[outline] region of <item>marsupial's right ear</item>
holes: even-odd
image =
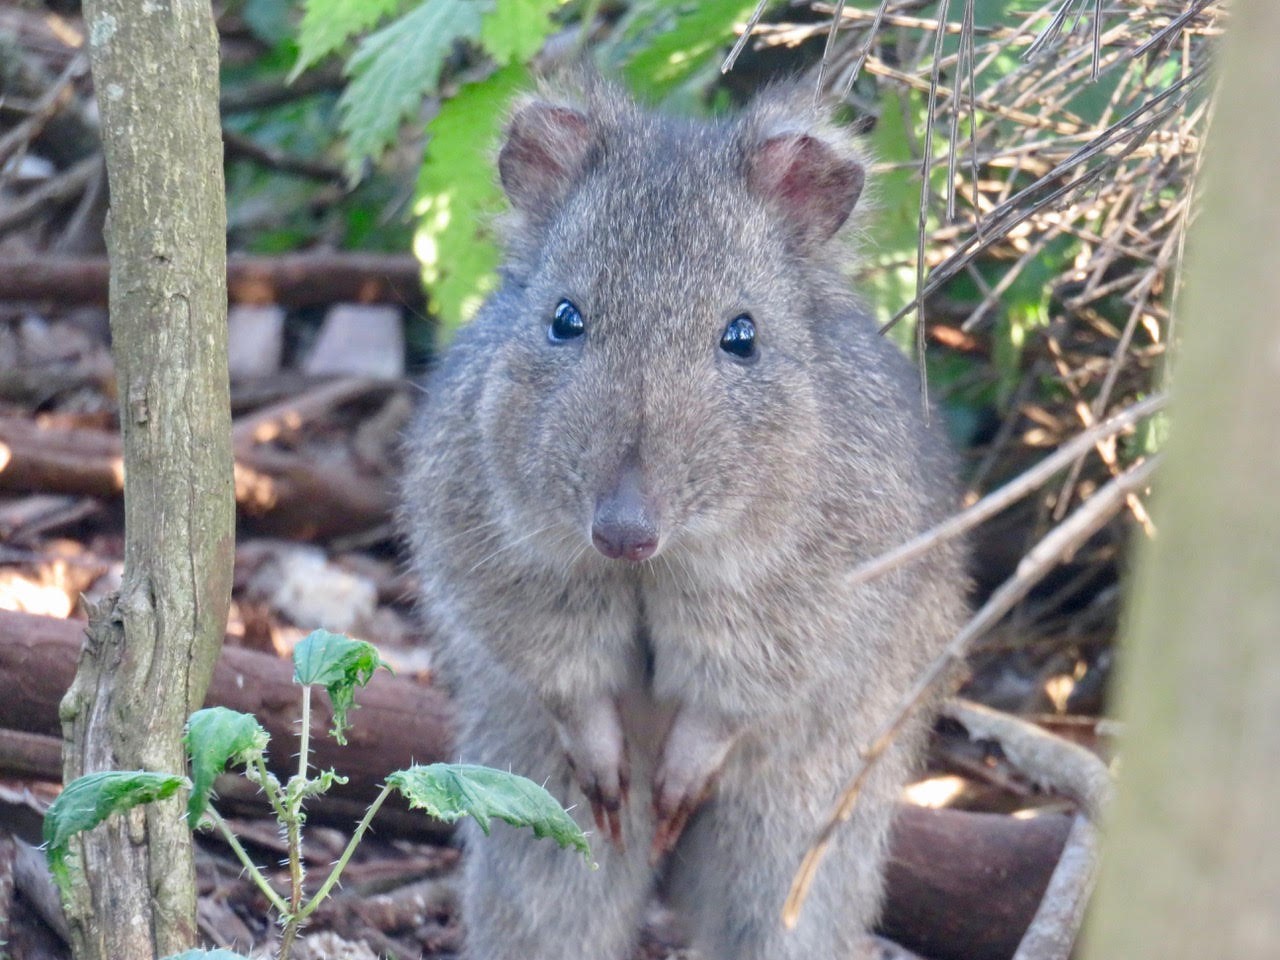
[[[527,214],[540,218],[553,212],[590,167],[596,147],[596,133],[588,116],[576,107],[530,98],[518,104],[507,126],[505,140],[499,154],[498,165],[502,186],[514,207]]]
[[[855,142],[813,105],[812,93],[798,84],[781,84],[760,95],[739,123],[738,140],[743,173],[748,189],[767,202],[801,245],[811,247],[825,243],[845,224],[862,194],[865,183],[865,162]]]

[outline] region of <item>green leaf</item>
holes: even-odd
[[[161,960],[250,960],[243,955],[223,949],[208,950],[194,949],[175,955],[171,955]]]
[[[394,13],[403,6],[404,0],[307,0],[298,34],[299,56],[290,74],[291,81],[308,67],[339,48],[350,38],[366,31],[384,18]]]
[[[744,23],[756,4],[753,0],[636,0],[616,28],[616,37],[606,55],[606,65],[610,71],[620,71],[633,89],[652,91],[663,97],[698,73],[716,66],[735,40],[734,25]]]
[[[426,0],[419,7],[362,40],[347,66],[352,78],[339,101],[342,116],[341,127],[348,139],[348,173],[355,177],[364,159],[381,153],[394,142],[400,123],[418,110],[425,96],[436,90],[444,60],[457,40],[479,38],[483,14],[490,8],[493,0]]]
[[[353,708],[355,687],[366,685],[379,667],[390,670],[390,666],[381,659],[376,648],[372,644],[323,630],[316,630],[298,643],[294,650],[295,681],[304,685],[316,684],[324,686],[330,698],[334,714],[334,727],[331,733],[338,742],[345,745],[344,731],[348,725],[347,714]]]
[[[489,159],[500,135],[511,96],[528,85],[528,72],[518,63],[463,88],[457,96],[445,102],[429,126],[431,137],[419,180],[415,211],[419,221],[414,243],[435,314],[440,318],[442,339],[473,315],[485,296],[496,286],[496,270],[500,257],[497,243],[487,224],[503,206],[502,195]]]
[[[589,858],[590,850],[586,838],[575,822],[547,791],[532,781],[515,774],[477,765],[437,763],[412,767],[392,774],[387,781],[407,798],[411,807],[421,809],[441,820],[453,822],[464,816],[472,816],[487,835],[490,830],[490,819],[496,817],[516,827],[530,827],[537,837],[550,837],[563,848],[570,846]]]
[[[501,67],[524,62],[539,52],[554,26],[549,16],[562,5],[563,0],[496,0],[494,9],[485,15],[482,25],[480,38],[482,46]]]
[[[189,717],[184,741],[190,758],[193,786],[188,801],[188,825],[192,830],[197,827],[204,812],[215,779],[232,759],[246,764],[254,753],[261,753],[267,746],[270,737],[254,716],[220,707],[198,710]]]
[[[190,785],[186,777],[143,771],[107,771],[82,776],[68,784],[51,805],[44,818],[43,835],[48,863],[55,880],[64,891],[70,879],[67,863],[68,846],[72,837],[101,823],[114,813],[127,811],[135,806],[171,797],[179,788]]]

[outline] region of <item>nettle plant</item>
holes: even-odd
[[[185,739],[191,776],[148,771],[107,771],[86,775],[69,783],[47,811],[43,830],[47,860],[55,880],[65,896],[76,864],[70,846],[73,836],[136,806],[172,797],[180,788],[190,790],[186,816],[191,829],[217,828],[276,912],[283,931],[276,957],[286,960],[303,924],[334,888],[375,815],[392,791],[399,791],[413,807],[448,823],[471,815],[488,835],[493,817],[548,838],[591,859],[587,840],[575,822],[544,788],[522,776],[486,767],[464,764],[417,765],[391,774],[356,826],[352,838],[320,886],[307,896],[301,852],[306,802],[346,780],[332,770],[310,772],[309,763],[312,686],[324,686],[333,707],[334,724],[329,733],[343,746],[356,688],[367,684],[379,668],[389,669],[372,644],[318,629],[298,644],[294,652],[294,681],[301,685],[301,739],[297,772],[283,783],[268,770],[265,758],[270,736],[253,716],[221,707],[203,708],[190,716]],[[231,765],[264,792],[287,841],[289,886],[287,898],[276,891],[211,803],[214,779]],[[191,950],[165,960],[247,960],[237,953],[223,950]]]

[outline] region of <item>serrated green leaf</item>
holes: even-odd
[[[562,5],[563,0],[496,0],[494,7],[484,18],[480,38],[482,46],[499,65],[505,66],[526,61],[538,53],[554,26],[550,18],[551,14]]]
[[[384,18],[398,11],[404,4],[404,0],[305,0],[304,12],[298,33],[298,59],[290,74],[290,81],[308,67],[339,48],[350,38],[367,31]]]
[[[646,90],[665,96],[698,73],[716,66],[735,39],[734,26],[744,22],[755,7],[755,0],[646,0],[633,3],[617,27],[616,36],[606,60],[611,71],[620,71],[633,89]]]
[[[52,874],[63,890],[70,881],[67,865],[68,845],[72,837],[101,823],[114,813],[126,811],[138,805],[168,798],[189,782],[185,777],[144,771],[107,771],[87,775],[76,779],[67,785],[51,805],[44,818],[43,835],[47,860]]]
[[[198,710],[189,718],[184,739],[190,760],[193,787],[188,801],[188,826],[193,829],[197,827],[204,812],[215,779],[233,758],[245,763],[251,753],[264,751],[270,738],[254,716],[220,707]]]
[[[192,949],[176,955],[171,955],[161,960],[250,960],[243,955],[223,949],[206,950],[198,949]]]
[[[334,727],[330,732],[340,744],[346,744],[344,733],[348,725],[347,714],[354,704],[354,689],[366,685],[379,668],[391,669],[381,658],[373,644],[323,630],[316,630],[298,643],[294,650],[295,681],[303,685],[316,684],[324,686],[329,696],[334,714]]]
[[[537,837],[550,837],[563,848],[571,847],[589,858],[590,850],[586,838],[575,822],[546,790],[532,781],[515,774],[477,765],[436,763],[416,766],[392,774],[387,781],[404,795],[412,808],[423,809],[432,816],[451,823],[465,816],[472,816],[487,835],[490,829],[490,820],[495,817],[513,826],[531,828]]]
[[[443,64],[454,43],[463,39],[475,40],[479,36],[483,15],[492,7],[492,0],[426,0],[419,7],[362,40],[347,66],[352,79],[338,102],[342,113],[341,128],[347,137],[348,171],[354,178],[365,158],[380,154],[394,142],[400,124],[420,107],[424,97],[437,88]]]
[[[445,102],[429,126],[431,138],[419,180],[415,211],[419,221],[414,243],[435,314],[440,318],[440,336],[444,338],[473,315],[485,296],[495,287],[499,248],[487,223],[503,206],[502,195],[490,159],[499,138],[511,97],[530,82],[526,68],[516,63],[462,89],[454,98]]]

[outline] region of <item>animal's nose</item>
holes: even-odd
[[[623,559],[634,562],[640,562],[653,556],[657,551],[659,539],[658,515],[651,498],[645,495],[639,471],[634,468],[625,468],[613,490],[598,498],[591,528],[592,541],[597,550],[610,559]]]

